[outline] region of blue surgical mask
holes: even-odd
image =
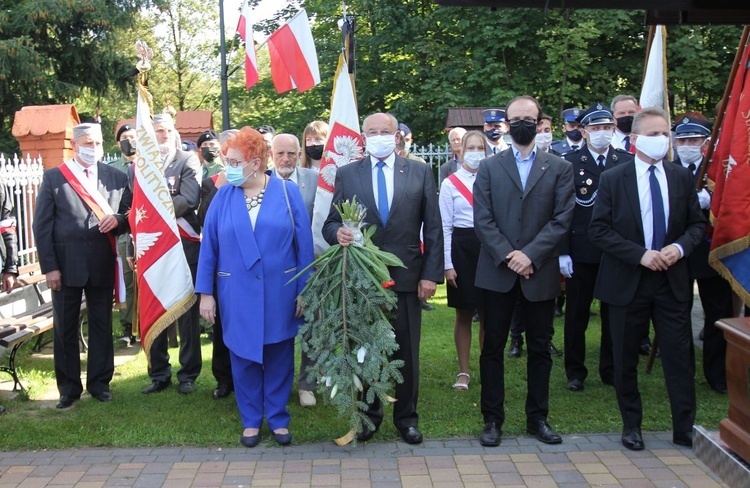
[[[244,167],[238,167],[226,166],[225,171],[225,177],[229,183],[235,186],[239,186],[243,184],[247,179],[249,177],[244,175]]]

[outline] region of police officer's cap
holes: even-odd
[[[576,120],[583,126],[610,124],[615,124],[613,113],[609,107],[600,102],[591,106],[580,114]]]
[[[675,138],[679,139],[684,138],[704,137],[709,137],[711,133],[713,125],[711,121],[691,116],[682,116],[675,124]]]
[[[583,110],[579,108],[575,107],[576,108],[569,108],[562,111],[561,114],[562,117],[565,122],[576,122],[578,117],[582,114]]]
[[[497,108],[491,109],[486,109],[482,111],[483,116],[485,124],[491,124],[500,123],[506,121],[506,114],[505,110]]]

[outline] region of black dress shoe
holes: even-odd
[[[56,405],[56,409],[66,409],[71,407],[80,397],[69,395],[61,395],[57,404]]]
[[[639,354],[643,356],[649,356],[651,351],[651,347],[650,343],[646,342],[645,342],[640,345],[639,350]]]
[[[514,358],[521,357],[523,345],[520,342],[516,341],[511,341],[511,344],[507,354],[508,354],[508,357],[512,357]]]
[[[406,443],[411,444],[421,444],[423,441],[423,436],[416,426],[411,426],[400,429],[401,436]]]
[[[178,392],[181,394],[186,395],[195,392],[196,388],[194,382],[192,381],[181,381],[178,386]]]
[[[260,441],[260,436],[258,433],[257,435],[251,436],[246,436],[242,435],[240,439],[241,444],[246,447],[250,448],[254,447],[258,445]]]
[[[584,389],[584,384],[583,380],[576,378],[572,378],[574,379],[569,380],[566,386],[567,389],[571,391],[583,391]]]
[[[701,328],[700,332],[698,337],[700,341],[703,341],[704,339],[704,328]]]
[[[378,429],[371,429],[366,425],[364,425],[361,432],[357,434],[356,438],[358,442],[365,442],[369,441],[373,437],[377,430]]]
[[[231,385],[224,383],[218,385],[216,389],[213,391],[212,395],[214,399],[220,399],[228,397],[232,393],[233,389]]]
[[[500,445],[502,433],[499,426],[496,422],[486,422],[483,430],[479,438],[480,443],[482,446],[493,447]]]
[[[717,393],[724,395],[728,394],[728,390],[726,384],[719,384],[715,385],[710,385],[711,389]]]
[[[527,423],[527,432],[532,435],[533,435],[541,442],[548,444],[558,444],[562,442],[561,436],[557,434],[555,430],[548,424],[546,420],[539,420]]]
[[[101,402],[109,402],[111,401],[113,397],[111,392],[107,391],[102,391],[104,392],[96,393],[92,393],[91,396]]]
[[[690,432],[680,433],[677,432],[673,433],[673,443],[680,446],[688,447],[692,448],[693,444],[693,433],[691,430]]]
[[[427,311],[432,311],[434,310],[434,306],[427,302],[427,300],[422,300],[421,303],[421,309]]]
[[[292,433],[288,432],[284,434],[277,433],[273,433],[274,438],[278,444],[283,446],[291,444],[292,440]]]
[[[165,390],[171,385],[171,381],[165,381],[153,380],[152,383],[141,391],[142,394],[148,394],[160,392]]]
[[[644,449],[644,443],[642,437],[640,428],[628,428],[624,429],[621,438],[623,446],[630,450],[637,451]]]
[[[563,353],[557,349],[555,345],[550,341],[548,345],[549,352],[552,357],[559,357],[563,356]]]

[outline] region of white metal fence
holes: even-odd
[[[0,153],[0,177],[5,185],[8,193],[12,198],[17,219],[17,225],[19,256],[19,261],[21,265],[31,264],[37,262],[36,245],[32,230],[33,215],[36,201],[44,170],[41,156],[33,157],[29,154],[20,157],[17,155],[7,156]],[[413,146],[412,155],[422,158],[435,170],[452,155],[448,144],[442,145],[430,143],[423,146]],[[107,154],[102,162],[109,163],[119,158],[119,154],[113,155]]]

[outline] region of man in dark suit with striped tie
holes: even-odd
[[[590,241],[603,251],[594,295],[609,305],[609,320],[613,346],[614,384],[623,424],[622,443],[629,450],[643,450],[645,445],[641,434],[642,404],[637,379],[640,340],[652,320],[658,337],[672,417],[674,444],[692,447],[692,432],[696,406],[690,313],[693,296],[686,256],[690,255],[703,238],[705,223],[689,171],[674,164],[664,164],[670,142],[670,129],[666,112],[659,108],[646,108],[637,113],[634,118],[631,137],[637,151],[634,162],[624,163],[602,173],[589,231]]]

